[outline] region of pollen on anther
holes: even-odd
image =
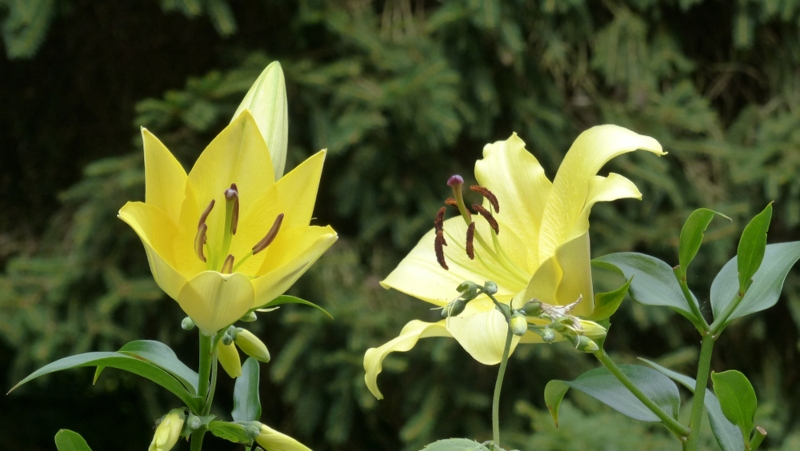
[[[474,247],[473,245],[475,229],[475,223],[473,222],[468,225],[466,236],[466,252],[468,256],[471,260],[474,260]]]
[[[443,229],[443,225],[444,217],[446,211],[446,207],[441,207],[438,211],[435,219],[434,224],[435,229],[437,232]]]
[[[437,261],[444,270],[449,270],[445,260],[444,255],[443,246],[446,245],[443,234],[443,230],[439,229],[436,233],[434,244]]]
[[[490,211],[486,210],[485,208],[478,204],[472,204],[473,211],[474,211],[484,217],[484,218],[494,230],[496,234],[499,234],[499,225],[496,220],[493,216]]]
[[[216,200],[212,199],[209,204],[201,214],[199,219],[198,226],[198,227],[206,222],[207,219],[215,204],[215,201]]]
[[[476,192],[480,194],[488,200],[494,209],[495,213],[499,213],[499,203],[497,197],[488,189],[482,186],[478,185],[470,186],[470,191]]]

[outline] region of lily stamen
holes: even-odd
[[[204,254],[204,246],[207,240],[207,225],[204,223],[200,223],[197,233],[195,238],[194,247],[195,252],[201,261],[208,262]]]
[[[475,223],[473,222],[468,225],[466,236],[466,252],[469,258],[473,261],[475,257],[473,241],[474,241],[475,227]]]
[[[282,223],[284,216],[283,212],[276,217],[276,218],[273,224],[270,229],[267,233],[265,237],[256,244],[252,249],[253,256],[267,248],[274,240],[277,235]]]
[[[470,191],[476,192],[480,194],[489,201],[493,208],[495,213],[499,213],[499,203],[497,198],[489,189],[479,185],[474,185],[470,186]]]
[[[499,234],[499,226],[496,220],[493,216],[490,211],[487,210],[482,206],[478,204],[473,204],[472,207],[473,211],[480,214],[489,224],[495,232],[495,233]]]
[[[225,274],[231,274],[233,271],[234,260],[234,256],[230,253],[226,258],[224,262],[220,271],[220,273]]]
[[[207,219],[209,215],[215,204],[215,200],[213,199],[212,199],[209,204],[206,208],[201,214],[198,223],[198,227],[206,222]]]

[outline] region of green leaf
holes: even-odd
[[[209,431],[215,436],[234,443],[247,444],[253,442],[246,434],[244,425],[229,422],[219,421],[211,421],[208,426]]]
[[[739,292],[743,294],[749,287],[751,279],[761,265],[764,257],[767,237],[767,232],[770,224],[772,213],[772,206],[770,202],[763,211],[755,216],[745,228],[741,236],[737,252]]]
[[[630,287],[633,280],[632,276],[627,282],[617,289],[609,292],[599,293],[595,295],[595,307],[589,319],[593,321],[601,321],[611,317],[617,310],[621,304]]]
[[[711,428],[714,435],[719,445],[723,451],[742,451],[744,447],[741,434],[737,426],[730,422],[723,413],[718,399],[711,390],[706,390],[704,400],[704,404],[708,415]],[[673,371],[646,359],[638,358],[668,377],[678,382],[692,392],[694,392],[696,385],[696,380],[692,378]]]
[[[55,436],[55,443],[58,451],[91,451],[91,449],[81,435],[73,431],[61,428]]]
[[[687,219],[680,233],[679,264],[681,279],[685,279],[687,269],[699,250],[701,246],[705,230],[713,219],[716,214],[729,220],[730,218],[722,214],[706,208],[702,208],[694,211]]]
[[[632,279],[630,287],[630,293],[633,299],[642,304],[656,306],[665,306],[671,308],[684,316],[694,323],[696,320],[688,303],[682,292],[671,267],[666,263],[654,257],[638,253],[615,253],[596,258],[592,261],[593,265],[611,270],[623,275],[627,279]]]
[[[332,315],[325,310],[321,307],[309,301],[293,296],[286,295],[282,295],[265,304],[262,308],[269,308],[285,304],[301,304],[313,307],[320,310],[332,319],[333,319]]]
[[[259,362],[255,359],[251,357],[246,360],[242,366],[242,375],[236,379],[234,390],[234,405],[232,413],[232,418],[236,421],[256,421],[260,419],[261,415],[261,406],[259,396]]]
[[[129,343],[123,346],[118,352],[138,357],[144,359],[166,371],[179,380],[187,389],[193,395],[197,393],[197,388],[199,377],[197,373],[192,370],[182,362],[178,358],[174,351],[165,344],[157,341],[145,340],[137,340]]]
[[[82,367],[110,367],[124,370],[143,377],[152,381],[173,393],[195,412],[201,408],[202,399],[193,395],[174,377],[154,364],[126,354],[115,352],[91,352],[63,358],[44,366],[28,376],[14,386],[9,392],[30,381],[43,375],[67,369]]]
[[[441,440],[432,443],[425,446],[422,451],[489,451],[489,448],[482,444],[469,439],[459,438],[453,438],[449,439]],[[496,446],[495,449],[499,449]]]
[[[726,325],[735,319],[770,308],[776,303],[780,296],[785,278],[792,267],[800,258],[800,241],[784,243],[772,244],[766,246],[763,263],[758,270],[752,277],[753,282],[740,303],[726,321]],[[725,264],[713,281],[710,292],[712,310],[715,316],[719,316],[734,299],[738,293],[737,274],[737,258],[735,257]]]
[[[573,381],[554,380],[549,382],[545,388],[545,400],[556,425],[558,424],[558,409],[563,398],[569,388],[578,390],[598,400],[621,413],[636,420],[651,422],[660,422],[659,418],[639,400],[605,367],[599,367],[586,372]],[[680,405],[680,397],[676,386],[670,379],[653,369],[638,365],[619,365],[620,369],[644,394],[669,415],[676,418]]]
[[[748,379],[740,371],[730,370],[718,373],[712,372],[711,376],[716,394],[719,398],[721,408],[726,417],[740,429],[744,442],[748,443],[754,426],[754,417],[757,405],[757,400],[755,392]]]

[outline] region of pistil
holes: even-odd
[[[460,175],[454,175],[449,178],[447,183],[452,189],[457,207],[466,224],[470,224],[472,222],[471,215],[466,206],[463,199],[462,189],[464,180]]]

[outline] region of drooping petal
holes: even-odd
[[[256,278],[252,280],[255,290],[255,296],[252,308],[260,307],[286,291],[336,240],[338,236],[330,226],[322,227],[304,227],[299,230],[290,230],[279,232],[278,239],[269,246],[265,252],[269,252]]]
[[[246,109],[251,112],[266,143],[270,154],[276,180],[283,176],[287,147],[288,125],[288,119],[287,102],[284,75],[280,63],[276,61],[269,64],[263,71],[248,91],[233,116],[232,122]]]
[[[291,437],[262,424],[260,434],[256,437],[255,441],[267,451],[311,451],[310,449],[298,441]]]
[[[579,223],[590,191],[590,182],[606,162],[619,155],[639,149],[646,150],[659,155],[664,154],[659,143],[653,138],[637,134],[625,128],[613,125],[595,126],[582,133],[573,144],[564,159],[553,182],[553,188],[544,211],[539,239],[539,261],[543,261],[552,256],[558,246],[584,233],[583,227],[577,228],[574,226]]]
[[[146,129],[141,129],[144,151],[145,179],[145,203],[161,209],[176,226],[179,222],[179,217],[187,176],[182,166],[161,141]]]
[[[208,241],[211,248],[221,247],[225,221],[225,201],[224,192],[233,183],[237,184],[240,201],[240,217],[248,217],[250,209],[257,206],[255,201],[261,192],[274,184],[274,174],[270,157],[263,139],[253,118],[249,111],[245,111],[225,128],[209,145],[199,157],[188,176],[188,182],[192,187],[201,210],[214,198],[217,206],[207,220],[209,231]]]
[[[188,280],[174,266],[172,252],[172,243],[178,233],[176,227],[168,217],[160,208],[139,202],[127,202],[119,212],[119,217],[135,231],[144,245],[151,271],[156,282],[163,291],[172,298],[177,300],[178,294]]]
[[[479,362],[486,365],[493,365],[501,362],[508,329],[508,325],[502,313],[496,309],[493,303],[487,299],[476,299],[468,304],[466,310],[460,315],[448,318],[446,322],[447,329],[451,334],[472,357]],[[509,355],[513,352],[519,340],[518,336],[513,336]]]
[[[520,270],[508,269],[515,266],[513,262],[501,261],[502,257],[492,248],[489,227],[484,223],[478,223],[478,231],[476,235],[483,236],[488,243],[486,248],[476,240],[475,260],[471,260],[465,253],[465,240],[467,227],[459,216],[444,221],[445,235],[448,245],[444,247],[444,254],[449,270],[445,270],[439,265],[434,249],[435,230],[429,231],[391,273],[380,284],[385,288],[392,288],[438,306],[445,305],[458,295],[456,287],[467,280],[479,283],[488,280],[496,282],[500,291],[495,295],[499,299],[509,299],[526,286],[529,275],[523,274]]]
[[[218,361],[228,375],[232,378],[236,378],[242,376],[242,369],[240,356],[234,344],[225,345],[220,339],[217,346],[217,351]]]
[[[254,294],[253,285],[248,277],[240,273],[224,274],[214,271],[205,271],[198,274],[186,284],[180,292],[177,299],[181,307],[187,315],[191,317],[202,333],[209,336],[233,323],[249,311],[253,304]]]
[[[371,393],[378,399],[383,399],[383,396],[378,387],[377,382],[377,378],[382,370],[382,363],[388,354],[394,352],[406,352],[413,348],[419,339],[433,337],[452,337],[445,325],[445,319],[436,323],[429,323],[417,320],[413,320],[405,325],[399,336],[377,348],[371,348],[367,350],[364,357],[365,379],[366,384]]]
[[[486,145],[483,150],[483,159],[476,161],[475,174],[479,184],[488,188],[499,198],[500,212],[494,215],[501,225],[501,236],[508,230],[512,230],[519,235],[525,245],[520,248],[527,251],[527,268],[536,268],[538,264],[538,235],[544,209],[552,186],[537,159],[525,149],[525,143],[514,133],[509,139]]]

